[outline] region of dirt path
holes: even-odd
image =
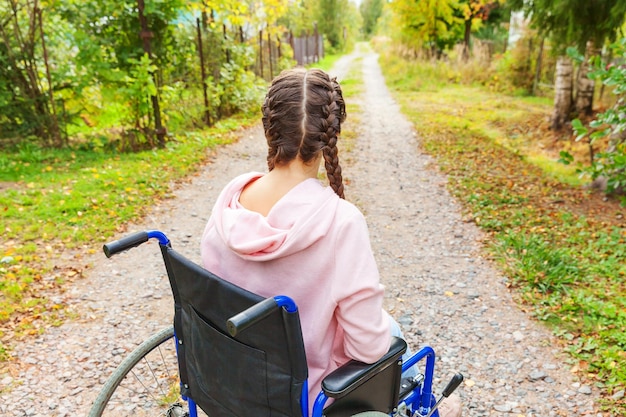
[[[366,92],[356,99],[361,105],[359,137],[348,162],[343,164],[347,199],[357,204],[367,216],[372,243],[386,288],[386,307],[402,324],[407,338],[414,349],[427,342],[439,353],[438,375],[446,381],[456,371],[464,372],[467,382],[459,391],[464,400],[464,416],[545,416],[602,415],[593,408],[597,393],[576,381],[547,331],[520,311],[513,303],[502,278],[480,254],[480,233],[473,224],[463,222],[459,207],[445,189],[446,179],[436,171],[433,160],[420,151],[419,140],[386,89],[375,54],[365,53],[342,58],[332,71],[342,79],[348,71],[362,70]],[[108,261],[99,253],[92,258],[93,266],[87,278],[70,287],[65,300],[77,314],[77,319],[50,330],[37,339],[15,348],[16,362],[11,376],[0,378],[0,416],[85,416],[95,395],[113,367],[146,336],[170,323],[172,309],[169,288],[156,244],[148,244]],[[197,261],[200,235],[218,192],[235,175],[252,170],[265,171],[265,146],[260,126],[244,132],[239,142],[219,150],[204,170],[175,192],[175,197],[155,206],[151,214],[140,224],[130,226],[129,231],[159,228],[168,234],[177,250]],[[442,390],[445,381],[436,381],[436,391]]]

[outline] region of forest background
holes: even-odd
[[[537,0],[396,0],[390,3],[382,0],[268,0],[262,1],[94,0],[87,3],[77,0],[0,0],[0,361],[11,361],[11,346],[73,316],[56,296],[89,268],[80,259],[93,250],[93,241],[102,242],[124,231],[124,223],[141,216],[152,201],[168,197],[173,182],[183,180],[205,160],[207,149],[231,141],[237,128],[257,122],[259,105],[268,81],[282,69],[293,66],[297,40],[320,34],[324,41],[305,46],[306,63],[320,59],[327,65],[365,39],[377,49],[389,85],[429,150],[449,177],[451,190],[464,205],[468,218],[488,233],[486,248],[510,278],[509,283],[521,306],[551,327],[571,356],[572,370],[602,388],[603,406],[621,416],[626,410],[624,391],[626,384],[626,236],[623,207],[626,184],[626,110],[623,97],[626,86],[625,1]]]

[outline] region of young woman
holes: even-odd
[[[344,100],[338,83],[321,70],[294,69],[282,72],[272,83],[262,107],[263,123],[268,146],[268,173],[247,173],[232,180],[221,193],[215,205],[203,235],[201,249],[203,265],[207,269],[243,288],[266,297],[283,294],[294,299],[299,308],[309,372],[309,404],[313,404],[323,377],[351,359],[369,363],[375,362],[389,349],[391,333],[399,333],[397,326],[383,310],[383,290],[370,244],[367,225],[361,212],[344,198],[342,174],[337,155],[337,139],[346,116]],[[318,178],[318,170],[323,159],[330,187],[323,185]]]

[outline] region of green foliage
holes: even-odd
[[[502,6],[500,1],[478,0],[454,0],[438,1],[430,0],[417,2],[408,0],[398,0],[390,3],[388,10],[392,11],[391,21],[383,14],[387,32],[396,40],[406,47],[424,53],[429,57],[441,57],[445,51],[452,49],[457,44],[464,43],[469,46],[471,42],[470,34],[481,31],[481,39],[489,40],[502,39],[508,34],[501,23],[508,22],[509,12]]]
[[[607,64],[597,57],[592,60],[594,68],[590,76],[600,80],[607,86],[612,87],[617,99],[614,106],[599,114],[589,124],[587,128],[579,118],[572,121],[572,127],[576,135],[576,141],[587,140],[591,149],[598,141],[603,141],[607,147],[604,151],[592,154],[592,160],[590,165],[586,166],[579,164],[579,172],[593,179],[604,178],[606,182],[606,193],[611,194],[615,193],[624,194],[626,190],[626,103],[623,98],[626,91],[626,69],[623,65]],[[615,57],[626,58],[626,37],[611,46]],[[565,154],[565,163],[573,162],[573,156]],[[622,200],[626,205],[626,196]]]
[[[503,90],[515,91],[519,94],[530,95],[533,91],[535,79],[537,71],[539,50],[538,46],[542,39],[532,33],[528,33],[518,40],[513,48],[509,48],[499,59],[495,60],[494,64],[503,83]],[[539,75],[539,84],[552,85],[554,78],[555,58],[548,53],[544,51],[541,58],[541,72]],[[537,88],[536,95],[540,95],[543,93]]]
[[[265,83],[257,79],[254,73],[246,70],[251,64],[254,58],[250,48],[243,46],[234,46],[231,48],[232,56],[232,61],[223,64],[220,73],[220,80],[214,96],[219,106],[220,116],[228,116],[240,111],[247,112],[257,109],[261,99],[265,90]]]
[[[95,0],[87,6],[80,0],[64,0],[42,3],[32,0],[9,0],[0,4],[0,30],[8,36],[0,36],[0,137],[5,138],[0,147],[35,138],[43,146],[63,146],[83,143],[92,148],[114,147],[136,150],[161,145],[162,134],[155,140],[158,119],[174,135],[250,108],[258,103],[258,82],[251,70],[255,69],[255,58],[252,51],[258,46],[257,38],[244,39],[258,28],[270,33],[275,43],[283,29],[276,21],[288,11],[286,0],[267,0],[253,5],[248,2],[196,0],[192,1],[172,0],[144,1],[143,22],[140,17],[138,0]],[[201,76],[196,18],[200,19],[205,73]],[[285,50],[289,45],[283,42],[283,57],[274,64],[275,73],[291,63]],[[36,5],[43,9],[43,31],[39,30]],[[207,94],[211,100],[206,106],[203,99],[203,84],[207,80]],[[45,38],[49,60],[44,60],[42,44]],[[13,36],[18,30],[26,36]],[[51,78],[45,76],[49,67]]]
[[[341,16],[345,6],[347,6],[347,0],[319,0],[316,9],[316,19],[318,23],[318,27],[320,32],[326,35],[331,47],[338,50],[344,42],[342,22],[341,21]]]
[[[585,0],[536,0],[532,1],[518,0],[508,0],[509,5],[515,10],[524,10],[526,16],[530,18],[534,28],[551,39],[555,54],[563,54],[568,46],[576,45],[580,52],[584,52],[587,41],[591,41],[597,46],[602,46],[607,39],[613,39],[626,18],[626,2],[619,0],[600,0],[592,2]]]
[[[416,49],[424,49],[430,51],[433,56],[438,50],[442,50],[463,38],[462,19],[454,13],[457,0],[430,0],[415,2],[408,0],[400,0],[392,3],[392,8],[395,14],[395,22],[400,31],[400,39],[403,44]]]
[[[317,0],[312,7],[314,14],[314,21],[317,22],[319,33],[323,34],[328,45],[325,51],[331,54],[334,54],[349,50],[354,46],[362,26],[362,20],[361,15],[356,5],[351,0]]]
[[[0,138],[14,142],[25,136],[38,136],[47,146],[61,146],[62,138],[59,120],[54,108],[55,104],[52,89],[47,75],[49,67],[42,58],[44,45],[49,34],[48,17],[35,1],[23,0],[9,0],[0,4]]]
[[[505,50],[508,43],[509,31],[509,25],[511,12],[506,1],[504,4],[496,3],[490,3],[494,6],[489,11],[487,18],[483,20],[482,24],[478,28],[473,28],[474,32],[474,38],[489,42],[491,42],[496,52],[503,51]]]
[[[360,3],[359,10],[363,20],[363,31],[365,36],[368,37],[376,33],[376,31],[378,20],[382,15],[384,2],[381,0],[365,0]]]

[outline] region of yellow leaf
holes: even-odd
[[[454,295],[453,292],[449,291],[446,291],[444,294],[449,297],[452,297]]]
[[[472,387],[476,384],[475,383],[473,380],[469,379],[465,380],[464,382],[466,386],[471,388]]]

